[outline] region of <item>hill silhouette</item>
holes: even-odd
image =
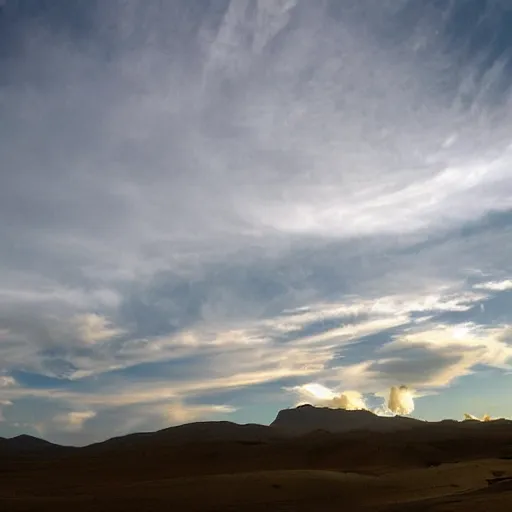
[[[482,499],[491,510],[501,510],[501,501],[512,498],[512,491],[506,484],[512,477],[512,423],[505,420],[487,422],[469,421],[426,422],[402,417],[381,417],[367,411],[349,411],[303,406],[279,412],[271,425],[240,425],[229,422],[197,422],[161,430],[118,437],[81,448],[62,447],[27,435],[0,441],[0,510],[75,510],[106,510],[113,511],[182,509],[199,511],[266,510],[340,510],[349,505],[351,510],[423,510],[403,507],[442,507],[457,497],[467,508]]]
[[[512,428],[512,421],[502,419],[485,422],[468,419],[463,421],[447,420],[436,422],[430,422],[402,416],[380,416],[368,410],[348,410],[313,406],[308,404],[279,411],[271,425],[249,424],[239,424],[227,421],[214,421],[196,422],[170,427],[153,432],[134,433],[112,438],[80,448],[59,445],[30,435],[21,435],[11,438],[0,438],[0,451],[35,453],[69,450],[79,450],[85,452],[126,449],[155,445],[162,446],[182,446],[200,443],[267,444],[303,436],[312,439],[332,434],[375,433],[386,433],[401,432],[414,429],[416,437],[420,429],[426,433],[439,435],[443,432],[460,433],[468,429],[482,431],[486,428]]]
[[[384,432],[401,430],[415,427],[422,423],[420,420],[398,416],[386,417],[377,415],[367,410],[354,410],[334,409],[326,407],[320,408],[306,404],[293,409],[286,409],[279,412],[276,418],[270,425],[294,434],[304,434],[316,430],[322,430],[334,433],[349,432],[355,430],[363,430],[377,432]]]
[[[0,438],[0,453],[4,452],[21,453],[37,453],[55,451],[59,451],[63,449],[68,448],[30,435],[23,434],[10,438]]]

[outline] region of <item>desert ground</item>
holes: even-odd
[[[0,441],[0,511],[160,511],[175,510],[219,512],[227,511],[422,511],[441,512],[465,510],[480,511],[509,511],[512,506],[512,423],[503,421],[485,423],[467,422],[413,423],[404,429],[397,418],[395,431],[376,419],[370,430],[329,431],[320,428],[299,435],[281,426],[240,425],[224,422],[197,423],[146,434],[126,436],[82,448],[64,448],[27,437]],[[339,424],[347,424],[347,418],[360,418],[359,412],[340,411]]]

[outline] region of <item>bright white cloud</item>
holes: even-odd
[[[14,378],[10,376],[1,376],[0,374],[0,388],[4,388],[17,385],[16,384],[16,382]]]
[[[293,388],[292,390],[298,393],[303,400],[297,404],[299,405],[304,402],[323,407],[337,408],[347,410],[366,410],[368,409],[363,396],[359,392],[349,390],[338,393],[318,383],[309,383],[304,385]]]
[[[475,289],[479,289],[491,291],[506,291],[512,289],[512,280],[507,279],[500,281],[490,281],[485,283],[481,283],[474,286]]]
[[[54,420],[58,428],[62,428],[64,430],[73,432],[82,430],[86,421],[96,416],[96,412],[92,411],[73,411],[71,412],[57,415]]]
[[[109,320],[102,316],[97,314],[85,314],[77,316],[74,320],[80,340],[88,344],[92,344],[107,341],[120,335],[123,334],[123,329],[115,328]]]
[[[411,414],[414,410],[414,395],[412,391],[407,388],[407,386],[393,386],[390,391],[389,397],[387,405],[388,409],[393,413],[399,415],[406,415]]]

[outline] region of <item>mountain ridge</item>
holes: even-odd
[[[334,433],[340,433],[361,430],[382,432],[406,429],[425,423],[421,420],[400,416],[380,416],[368,410],[356,410],[334,409],[327,407],[317,407],[307,404],[294,408],[280,410],[275,419],[270,425],[287,431],[296,435],[306,434],[314,430],[324,430]]]
[[[23,434],[10,438],[0,438],[0,451],[10,453],[46,453],[70,450],[90,451],[128,448],[145,445],[158,444],[164,446],[199,443],[231,442],[245,444],[263,444],[308,435],[348,434],[354,432],[391,433],[420,428],[448,429],[471,429],[491,425],[512,426],[512,421],[502,419],[485,422],[470,420],[459,421],[453,420],[442,420],[435,423],[404,416],[380,416],[368,410],[355,410],[335,409],[305,404],[297,407],[280,410],[273,421],[268,425],[250,423],[243,424],[227,421],[215,421],[193,422],[164,428],[157,431],[131,433],[96,442],[80,447],[62,445],[29,435]]]

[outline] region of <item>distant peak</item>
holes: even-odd
[[[370,414],[376,416],[372,411],[365,409],[345,409],[337,407],[321,406],[316,406],[309,404],[302,404],[294,408],[286,409],[279,412],[288,411],[292,411],[307,410],[311,411],[315,410],[316,411],[332,411],[337,414],[346,414],[344,413],[351,414],[353,413],[358,414]]]
[[[31,435],[25,434],[21,434],[11,438],[7,438],[5,441],[9,444],[15,446],[38,447],[43,447],[58,446],[50,442],[40,438]]]
[[[347,432],[353,430],[382,431],[393,431],[412,427],[418,421],[410,418],[400,417],[383,417],[364,409],[353,410],[325,407],[318,407],[308,404],[303,404],[295,408],[280,410],[271,426],[299,434],[320,430],[332,432]]]

